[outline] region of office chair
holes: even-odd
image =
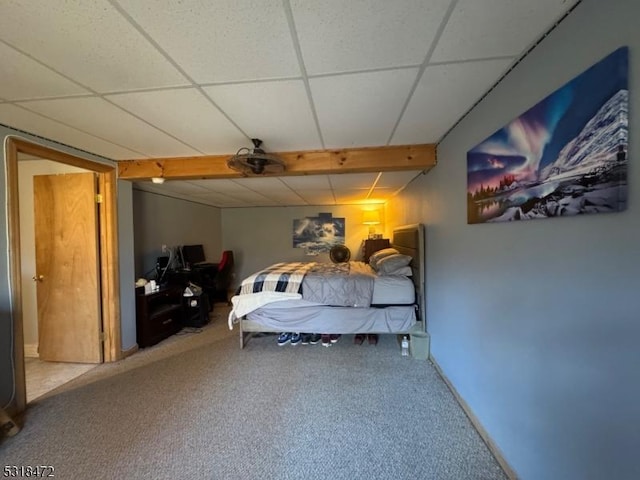
[[[219,263],[216,275],[214,279],[214,288],[211,293],[212,301],[225,302],[229,305],[231,304],[229,298],[229,290],[233,276],[234,260],[233,251],[227,250],[222,252],[222,256]]]

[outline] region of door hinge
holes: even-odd
[[[95,198],[96,203],[101,203],[103,202],[103,198],[102,194],[97,194],[96,193]]]

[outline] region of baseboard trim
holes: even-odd
[[[35,358],[39,358],[38,349],[38,344],[25,344],[24,347],[24,356],[27,357]]]
[[[462,408],[465,413],[494,457],[510,480],[518,480],[518,476],[509,464],[505,459],[501,451],[491,438],[473,412],[444,373],[435,359],[430,354],[430,359],[436,370],[454,396],[456,400]]]
[[[137,343],[133,345],[135,346],[121,352],[121,360],[122,360],[132,355],[138,351],[139,349],[139,347]]]

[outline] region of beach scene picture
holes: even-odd
[[[628,106],[628,47],[621,47],[573,79],[467,152],[467,219],[469,224],[526,220],[594,213],[617,212],[626,209],[627,197]]]

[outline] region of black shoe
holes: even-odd
[[[310,335],[309,342],[310,344],[314,345],[319,343],[321,339],[321,335],[316,333],[314,333]]]
[[[306,345],[310,343],[311,334],[307,333],[302,333],[301,337],[301,341],[302,345]]]

